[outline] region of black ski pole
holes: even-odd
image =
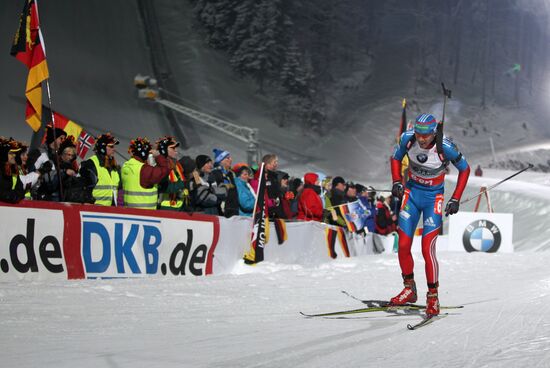
[[[500,181],[499,182],[488,187],[484,190],[473,196],[461,201],[460,204],[463,204],[468,202],[487,192],[492,189],[510,179],[533,167],[533,165],[532,164],[528,164],[527,168],[522,169],[510,176]]]
[[[443,92],[444,98],[443,110],[442,115],[442,119],[440,123],[439,123],[437,127],[436,138],[436,144],[438,155],[443,158],[443,126],[445,119],[445,115],[447,98],[451,99],[451,90],[447,89],[446,88],[443,82],[441,84]]]

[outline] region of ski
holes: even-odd
[[[343,294],[366,305],[366,307],[355,309],[343,310],[331,312],[312,314],[302,312],[298,312],[305,317],[321,317],[345,315],[354,314],[376,312],[382,312],[395,313],[399,311],[421,311],[426,309],[426,306],[421,304],[408,303],[403,305],[391,305],[387,300],[362,300],[345,291],[342,291]],[[462,305],[456,305],[452,306],[441,306],[440,309],[459,309],[465,307]]]
[[[299,313],[306,317],[319,317],[334,316],[352,314],[366,313],[373,312],[386,312],[409,311],[415,311],[424,310],[426,307],[422,305],[409,304],[396,306],[387,304],[382,306],[370,306],[362,308],[347,310],[314,314],[309,314],[302,312]],[[441,308],[445,308],[449,309],[454,307],[439,307]]]
[[[410,330],[415,330],[425,326],[432,323],[437,320],[441,319],[447,316],[449,314],[440,314],[438,315],[428,315],[423,317],[422,321],[416,324],[408,324],[407,327]]]
[[[367,305],[369,307],[384,307],[389,308],[393,306],[386,300],[363,300],[344,290],[340,291],[345,295],[355,300]],[[427,307],[422,304],[408,303],[403,306],[411,307],[408,309],[424,309]],[[459,309],[464,308],[464,305],[454,305],[450,306],[441,306],[440,309]]]

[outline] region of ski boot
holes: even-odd
[[[440,307],[438,297],[438,289],[436,288],[429,288],[429,290],[427,294],[426,309],[426,315],[431,316],[439,315],[440,311]]]
[[[408,303],[415,303],[417,300],[417,294],[416,287],[414,279],[404,279],[404,289],[396,296],[390,299],[390,305],[394,305],[394,306],[407,304]]]

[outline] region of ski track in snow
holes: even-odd
[[[362,307],[361,303],[341,294],[343,288],[361,299],[387,299],[400,289],[399,271],[393,254],[338,260],[315,267],[290,268],[283,265],[266,273],[259,264],[251,273],[240,275],[212,276],[200,279],[154,278],[130,280],[87,280],[49,283],[35,282],[3,283],[2,312],[0,343],[3,347],[0,357],[6,366],[30,367],[39,365],[47,367],[79,366],[86,367],[185,366],[208,367],[329,367],[335,365],[349,367],[401,367],[405,360],[409,366],[459,367],[544,366],[550,356],[550,340],[547,336],[549,313],[545,307],[550,301],[549,284],[546,270],[550,255],[545,252],[512,254],[480,254],[440,253],[442,305],[465,304],[464,308],[417,331],[408,331],[405,324],[419,321],[420,316],[412,314],[388,318],[386,313],[376,312],[366,318],[340,319],[304,318],[297,311],[319,312]],[[418,275],[419,301],[423,301],[426,290],[424,276]],[[422,274],[423,263],[415,253],[417,273]]]

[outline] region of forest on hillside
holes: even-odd
[[[449,83],[467,88],[476,103],[483,107],[492,102],[517,106],[527,105],[531,96],[544,87],[548,57],[548,9],[544,0],[464,0],[450,1],[428,0],[387,0],[192,0],[197,27],[208,45],[226,53],[228,62],[240,76],[254,79],[259,93],[267,97],[277,113],[275,119],[281,127],[297,123],[309,129],[325,131],[331,114],[337,113],[337,106],[358,88],[369,88],[368,82],[377,63],[385,63],[377,58],[389,44],[401,51],[395,56],[402,58],[403,66],[408,69],[408,81],[402,81],[412,95],[418,94],[421,83],[438,83],[445,78]]]

